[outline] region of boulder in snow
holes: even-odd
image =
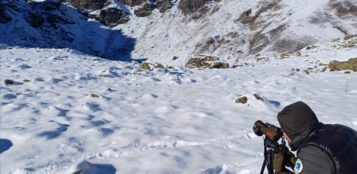
[[[328,65],[332,72],[333,71],[338,70],[336,71],[345,70],[350,70],[357,71],[357,57],[355,58],[351,58],[347,61],[345,61],[339,62],[341,61],[336,61],[336,60],[329,63],[329,65]]]
[[[236,100],[235,102],[237,103],[246,104],[248,100],[249,99],[245,96],[241,97],[237,99]]]
[[[142,62],[139,66],[139,68],[143,70],[147,70],[152,71],[154,69],[162,69],[166,68],[162,65],[158,63],[154,63]]]
[[[207,69],[220,69],[229,68],[229,64],[224,62],[220,62],[219,59],[219,58],[211,56],[204,56],[200,55],[200,56],[193,58],[192,58],[187,62],[185,66],[188,68],[192,68]]]

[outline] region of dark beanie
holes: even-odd
[[[296,144],[311,132],[318,122],[319,122],[315,114],[308,105],[300,101],[295,103],[294,103],[287,106],[280,112],[279,112],[277,117],[279,122],[282,129],[289,137],[292,141],[292,145]]]

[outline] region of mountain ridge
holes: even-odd
[[[42,3],[47,4],[58,4],[69,9],[75,6],[84,17],[74,12],[52,17],[52,24],[68,26],[67,21],[59,18],[70,18],[81,19],[82,24],[88,16],[88,21],[97,20],[109,27],[105,33],[113,33],[103,36],[100,24],[89,31],[80,31],[76,32],[63,30],[61,33],[64,39],[57,39],[56,33],[51,33],[51,29],[44,31],[35,27],[19,26],[28,30],[27,35],[33,35],[32,40],[38,40],[42,37],[54,38],[50,44],[54,45],[61,40],[74,39],[72,35],[78,36],[75,40],[82,35],[88,35],[87,32],[91,33],[92,37],[83,39],[87,41],[59,44],[62,45],[73,45],[70,47],[89,54],[116,60],[127,60],[138,59],[170,65],[183,65],[191,58],[197,55],[204,55],[215,56],[234,65],[242,60],[254,58],[268,54],[280,55],[285,52],[294,52],[316,43],[328,42],[336,38],[357,33],[357,9],[357,5],[350,0],[338,1],[334,0],[302,1],[274,0],[267,1],[257,0],[247,2],[240,0],[201,0],[193,1],[179,0],[171,1],[165,0],[149,1],[141,0],[137,1],[115,0],[87,0],[49,1],[37,0],[28,4]],[[4,16],[2,20],[3,30],[9,30],[16,33],[13,22]],[[41,23],[41,13],[33,16],[35,26]],[[94,42],[87,48],[80,48],[82,42]],[[3,34],[0,41],[4,43],[10,42],[7,36]],[[109,46],[102,43],[113,43],[119,42],[118,46]],[[19,6],[26,6],[23,1]],[[163,4],[167,7],[162,11]],[[98,38],[103,41],[97,43]],[[5,10],[0,10],[3,15]],[[73,25],[81,28],[81,25]],[[127,40],[133,40],[126,44]],[[120,35],[116,38],[110,37]],[[16,2],[7,0],[6,2]]]

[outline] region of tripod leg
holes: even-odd
[[[263,174],[266,166],[266,160],[264,160],[261,170],[260,174]]]
[[[273,151],[269,150],[267,153],[267,162],[268,160],[267,165],[267,169],[269,174],[274,174],[273,162],[272,164],[273,160]]]
[[[261,170],[260,174],[263,174],[266,166],[267,164],[267,155],[266,146],[264,149],[264,160]]]

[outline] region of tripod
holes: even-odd
[[[266,137],[264,137],[264,161],[261,170],[260,174],[263,174],[266,166],[268,173],[269,174],[274,174],[273,163],[273,158],[274,152],[277,152],[278,150],[279,144],[277,141],[273,141]],[[282,144],[285,145],[285,141],[283,137],[282,140]]]

